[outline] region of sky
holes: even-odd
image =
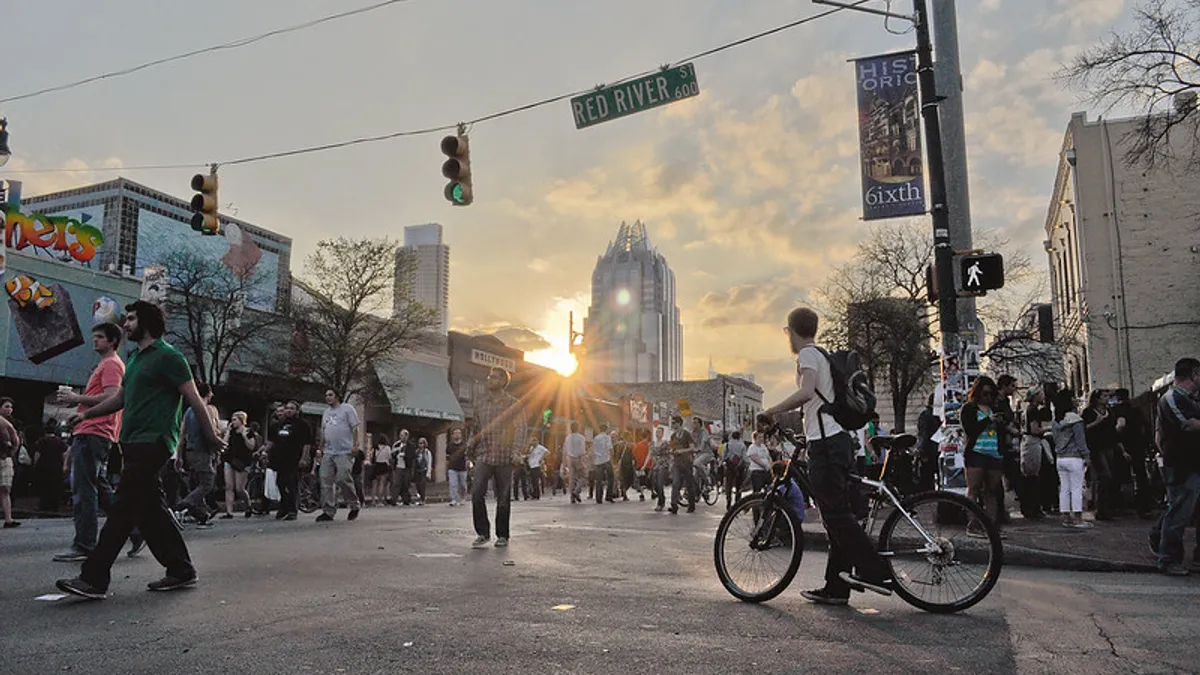
[[[470,132],[475,203],[456,209],[442,197],[440,133],[221,169],[222,211],[294,239],[293,271],[298,274],[319,240],[336,236],[401,238],[404,225],[440,221],[451,250],[451,328],[495,333],[550,366],[566,361],[568,311],[586,315],[592,268],[623,220],[645,222],[650,239],[675,271],[684,331],[684,376],[704,379],[710,363],[720,372],[753,372],[769,405],[787,395],[795,367],[780,329],[790,308],[810,300],[831,268],[848,260],[869,228],[860,218],[854,72],[847,59],[911,48],[916,43],[899,22],[848,11],[696,61],[699,97],[576,131],[568,101],[475,125]],[[8,116],[13,157],[0,176],[24,180],[27,196],[123,176],[185,198],[192,169],[122,171],[121,167],[185,163],[197,165],[370,135],[450,124],[544,98],[585,90],[826,9],[807,0],[682,0],[579,2],[556,0],[410,0],[355,17],[36,98],[0,104],[0,116]],[[1133,0],[967,0],[958,3],[973,227],[1012,241],[1044,269],[1043,226],[1063,136],[1072,111],[1101,114],[1052,76],[1074,53],[1129,23]],[[208,0],[202,3],[166,3],[155,0],[13,0],[5,4],[5,74],[1,98],[264,32],[368,4],[371,0]],[[76,173],[18,173],[23,169],[87,169]]]

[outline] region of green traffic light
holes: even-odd
[[[455,183],[452,190],[452,198],[455,203],[460,204],[465,204],[466,201],[463,187],[461,183]]]

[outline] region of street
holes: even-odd
[[[33,521],[0,537],[0,673],[437,673],[638,672],[684,673],[779,672],[879,672],[1064,673],[1195,672],[1192,642],[1200,637],[1195,611],[1200,582],[1152,575],[1072,573],[1009,566],[993,594],[963,615],[939,616],[918,611],[895,598],[856,594],[849,608],[817,607],[801,599],[799,590],[819,586],[826,555],[810,550],[792,587],[770,604],[741,604],[723,591],[712,568],[711,543],[721,507],[701,508],[695,516],[652,513],[648,502],[570,505],[564,497],[514,503],[513,538],[509,549],[471,550],[471,510],[438,504],[423,507],[366,509],[358,521],[317,525],[311,514],[294,523],[262,518],[221,521],[212,530],[184,532],[202,581],[193,589],[155,595],[143,589],[162,572],[149,553],[116,561],[109,600],[37,601],[39,595],[55,593],[54,579],[74,575],[75,565],[49,561],[70,539],[69,519]]]

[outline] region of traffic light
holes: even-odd
[[[542,418],[542,423],[545,428],[548,429],[551,427],[551,422],[553,414],[553,409],[547,409],[543,411]]]
[[[191,198],[191,207],[194,213],[191,221],[192,229],[206,235],[216,235],[220,233],[220,225],[218,213],[218,179],[215,170],[208,175],[198,174],[194,175],[191,181],[191,188],[198,192]]]
[[[926,266],[925,275],[926,293],[929,304],[936,305],[940,297],[937,283],[937,279],[934,265],[930,264]]]
[[[445,198],[456,206],[467,206],[473,202],[473,197],[469,151],[469,141],[464,129],[460,127],[458,134],[454,136],[446,136],[441,143],[441,151],[449,157],[444,163],[442,169],[443,176],[451,180],[444,190]]]
[[[991,290],[996,290],[1004,287],[1004,267],[1002,255],[993,253],[965,254],[959,260],[961,278],[961,292],[966,295],[979,295]]]
[[[5,166],[11,155],[11,151],[8,145],[9,134],[7,130],[7,118],[0,118],[0,166]]]

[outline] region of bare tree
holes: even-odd
[[[172,318],[168,326],[168,336],[181,345],[194,362],[198,377],[213,385],[221,385],[230,366],[240,360],[253,361],[267,350],[261,341],[266,338],[268,328],[278,323],[279,319],[272,311],[253,310],[247,307],[266,307],[270,302],[270,296],[261,286],[266,275],[252,269],[233,271],[219,259],[207,257],[184,248],[171,253],[160,263],[166,267],[170,287],[168,301],[172,308]]]
[[[1089,101],[1110,110],[1117,107],[1130,107],[1141,111],[1141,117],[1126,138],[1126,160],[1132,164],[1144,162],[1151,166],[1176,158],[1176,148],[1189,147],[1185,160],[1191,167],[1200,163],[1200,117],[1196,113],[1196,97],[1200,79],[1200,0],[1147,0],[1134,10],[1134,24],[1127,32],[1111,34],[1099,44],[1081,53],[1057,74],[1058,78],[1085,92]],[[1183,136],[1189,143],[1173,144],[1172,136]]]
[[[339,238],[321,241],[307,262],[305,278],[309,292],[307,298],[292,298],[295,329],[293,372],[334,390],[343,399],[373,392],[376,382],[369,371],[376,362],[389,358],[398,358],[401,352],[427,343],[437,322],[435,311],[414,302],[406,303],[404,310],[391,317],[393,293],[405,295],[411,292],[411,276],[416,264],[415,253],[396,250],[397,242],[385,238],[356,240]]]

